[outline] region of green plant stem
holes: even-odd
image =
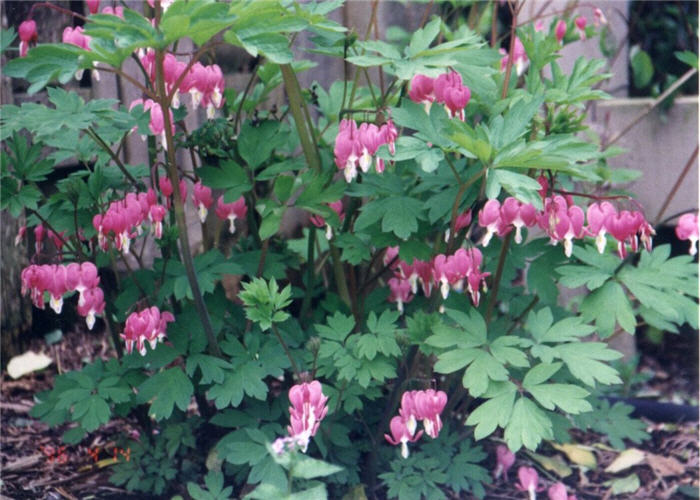
[[[491,291],[487,305],[485,321],[487,325],[490,323],[497,300],[499,290],[500,282],[502,278],[503,270],[507,254],[514,234],[510,232],[503,241],[499,257],[496,273],[494,277],[493,287]]]
[[[135,188],[139,188],[139,183],[128,171],[117,155],[114,153],[109,145],[105,143],[103,139],[96,133],[92,127],[88,127],[85,132],[107,153],[124,175]]]
[[[377,10],[379,2],[378,0],[373,0],[369,23],[363,39],[366,41],[369,37],[373,23],[376,21]],[[356,67],[353,81],[353,85],[351,90],[349,103],[347,107],[352,108],[359,81],[361,71]],[[345,106],[345,102],[343,100],[343,106]],[[366,53],[363,49],[362,54]]]
[[[388,428],[391,417],[398,405],[400,394],[406,383],[411,377],[412,371],[415,367],[414,361],[418,353],[418,346],[412,345],[408,350],[405,358],[408,369],[401,372],[394,385],[390,396],[387,398],[383,414],[379,424],[376,428],[375,435],[375,441],[380,441],[382,437],[383,432]],[[370,453],[368,463],[368,476],[370,488],[373,488],[376,477],[376,470],[378,458],[378,447],[374,447]]]
[[[296,363],[292,356],[288,346],[281,335],[276,325],[272,322],[271,328],[284,350],[286,355],[290,361],[293,370],[297,380],[300,380],[300,372]]]
[[[314,262],[315,240],[316,229],[314,226],[310,226],[307,242],[307,271],[306,288],[300,314],[300,318],[302,322],[308,313],[311,303],[314,286]]]
[[[173,206],[179,235],[181,255],[193,296],[195,307],[208,340],[210,352],[220,358],[222,354],[212,327],[210,317],[201,293],[195,272],[190,246],[184,210],[184,202],[181,198],[178,187],[179,183],[169,109],[169,100],[166,94],[163,67],[164,54],[162,50],[156,50],[156,78],[159,97],[158,101],[163,111],[164,125],[167,149],[166,156],[166,164],[169,178],[174,187],[173,194]]]
[[[455,235],[456,220],[458,215],[459,206],[462,197],[467,188],[474,184],[478,180],[485,175],[485,169],[482,169],[465,182],[466,183],[461,184],[452,207],[450,227],[450,235],[447,244],[448,253],[451,248],[454,241]],[[456,170],[455,171],[455,175],[457,175]]]
[[[303,108],[303,100],[299,83],[290,64],[280,65],[285,88],[289,101],[290,111],[294,119],[303,152],[309,167],[318,173],[321,171],[321,164],[317,149],[313,144],[310,126],[305,120]]]
[[[241,96],[241,100],[238,107],[235,115],[233,128],[234,134],[238,134],[238,127],[242,114],[244,103],[247,96],[251,89],[254,82],[257,78],[257,67],[258,63],[257,62],[254,68],[253,67],[252,73]]]
[[[514,319],[512,324],[508,330],[507,329],[506,335],[510,334],[522,320],[535,306],[539,301],[539,296],[535,295],[531,301],[521,313]]]
[[[340,258],[339,252],[332,240],[329,243],[330,252],[336,285],[341,299],[354,314],[355,310],[350,296],[346,279]]]

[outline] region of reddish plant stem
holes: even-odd
[[[658,225],[664,213],[668,207],[694,163],[698,156],[699,147],[697,144],[695,148],[685,165],[685,166],[665,200],[655,219],[655,225]]]
[[[69,16],[78,18],[86,22],[87,18],[84,16],[68,9],[61,7],[50,2],[42,2],[38,3],[35,3],[31,8],[28,15],[28,20],[32,18],[34,11],[37,7],[44,7],[58,11]]]
[[[211,322],[207,308],[202,296],[195,271],[190,246],[184,210],[184,201],[181,197],[179,189],[175,188],[173,192],[173,206],[179,234],[181,256],[192,292],[194,304],[208,340],[210,352],[218,357],[222,356]],[[167,150],[166,155],[166,164],[169,178],[173,186],[178,186],[179,182],[174,147],[175,149],[172,130],[172,123],[170,118],[169,107],[172,96],[167,96],[165,86],[163,63],[165,53],[161,50],[156,50],[156,85],[158,96],[157,101],[161,107],[163,116]],[[160,9],[156,9],[157,14]]]

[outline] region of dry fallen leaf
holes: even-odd
[[[685,471],[685,466],[672,456],[667,457],[648,453],[646,457],[647,464],[653,469],[656,474],[662,477],[671,476],[675,476],[683,474]]]
[[[608,473],[617,473],[639,464],[643,462],[645,458],[645,453],[642,451],[635,448],[632,448],[622,451],[604,471]]]
[[[589,447],[585,447],[581,445],[573,444],[560,444],[552,443],[552,446],[556,449],[566,454],[568,458],[571,462],[581,466],[587,467],[589,469],[595,469],[597,466],[597,461],[595,455],[590,451]]]
[[[572,474],[572,470],[563,460],[559,455],[553,456],[552,457],[539,454],[532,452],[527,452],[528,455],[540,464],[543,468],[556,474],[560,477],[563,478],[567,477]]]
[[[28,351],[20,355],[11,358],[7,366],[7,372],[11,378],[16,379],[26,374],[46,368],[52,363],[52,358],[49,357],[42,353],[36,353],[32,351]]]

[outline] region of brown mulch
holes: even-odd
[[[32,340],[28,350],[45,353],[53,358],[54,362],[48,369],[13,380],[3,370],[0,397],[0,410],[2,429],[0,440],[0,457],[1,469],[0,498],[27,499],[80,499],[84,498],[107,499],[137,498],[125,490],[116,487],[109,482],[110,467],[104,465],[114,453],[116,440],[131,428],[131,423],[122,419],[115,419],[91,434],[78,445],[64,445],[60,437],[71,426],[65,425],[53,428],[31,417],[28,412],[34,404],[34,394],[51,388],[59,368],[63,372],[79,369],[84,361],[91,361],[99,357],[107,359],[115,355],[102,335],[81,331],[65,334],[60,342],[49,347],[41,338]],[[117,449],[118,460],[124,458]]]
[[[134,429],[132,421],[116,419],[92,433],[78,445],[62,448],[61,435],[70,427],[66,425],[53,429],[29,416],[34,393],[51,388],[59,366],[62,371],[78,369],[82,363],[100,357],[107,359],[115,355],[102,335],[81,331],[69,333],[57,344],[48,349],[42,338],[32,341],[31,350],[47,352],[55,361],[48,369],[13,380],[3,372],[0,399],[2,433],[0,437],[0,498],[25,499],[125,499],[146,497],[132,494],[111,484],[109,458],[113,457],[115,441]],[[679,424],[647,424],[651,439],[637,445],[630,443],[629,447],[645,452],[647,458],[642,462],[616,474],[606,473],[605,469],[620,453],[604,445],[605,439],[591,432],[574,432],[573,442],[587,446],[594,452],[598,463],[595,469],[587,470],[569,462],[563,453],[545,445],[537,452],[550,457],[557,457],[570,466],[573,472],[563,480],[571,494],[575,492],[578,499],[681,499],[694,498],[681,493],[681,488],[699,487],[698,423]],[[660,366],[659,361],[643,350],[639,368],[655,375],[645,383],[645,390],[651,390],[667,401],[680,400],[697,405],[697,372],[694,377],[687,372],[697,365],[685,363]],[[525,499],[528,495],[514,488],[519,465],[535,466],[539,471],[542,484],[550,485],[559,478],[536,463],[525,453],[520,452],[510,474],[510,481],[501,479],[486,487],[486,499]],[[613,496],[609,481],[627,476],[633,473],[639,478],[640,486],[636,493]],[[487,466],[493,466],[495,443],[481,442],[490,457]],[[548,498],[544,490],[537,498]],[[124,458],[117,453],[117,460]]]

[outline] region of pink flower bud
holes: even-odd
[[[18,29],[18,33],[20,40],[29,43],[36,42],[38,35],[36,27],[36,22],[33,20],[26,20],[21,23]]]
[[[33,20],[26,20],[19,25],[18,32],[20,42],[19,47],[20,57],[25,57],[28,51],[29,46],[36,43],[38,36],[36,28],[36,22]]]
[[[586,34],[585,30],[587,23],[587,19],[583,16],[579,16],[574,21],[581,40],[585,40],[586,38]]]
[[[560,19],[557,23],[555,29],[555,36],[557,40],[560,44],[562,44],[567,32],[567,23],[562,19]]]
[[[85,2],[87,6],[90,13],[91,14],[95,14],[98,12],[99,8],[100,0],[85,0]]]

